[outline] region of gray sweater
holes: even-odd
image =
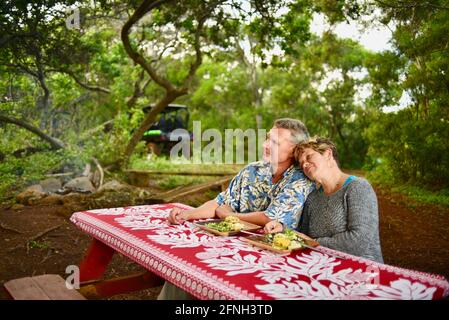
[[[299,231],[308,235],[315,239],[322,245],[333,249],[379,262],[383,262],[380,243],[378,209],[376,194],[368,181],[362,178],[356,177],[353,180],[331,195],[327,195],[321,190],[316,190],[311,193],[306,201],[303,213],[299,227]]]

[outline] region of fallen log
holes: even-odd
[[[213,188],[220,187],[222,191],[226,189],[233,176],[228,176],[220,179],[205,183],[197,185],[180,188],[176,188],[176,189],[165,192],[159,193],[154,195],[148,199],[152,203],[167,203],[174,202],[175,200],[188,195],[208,190]]]

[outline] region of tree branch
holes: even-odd
[[[141,88],[141,82],[143,81],[145,74],[145,70],[141,68],[141,72],[139,74],[138,78],[135,82],[134,84],[134,88],[132,96],[128,99],[126,103],[128,107],[129,108],[133,106],[136,102],[138,98],[142,96],[144,89],[145,88]],[[151,79],[150,77],[149,82]]]
[[[37,69],[38,78],[37,78],[40,85],[44,92],[43,99],[43,113],[42,111],[40,126],[43,131],[47,126],[49,116],[50,100],[50,91],[46,83],[46,75],[42,61],[42,56],[40,51],[36,47],[34,51],[35,58],[35,62]]]
[[[88,90],[93,91],[99,92],[107,94],[110,94],[111,92],[109,89],[98,86],[95,86],[83,83],[80,79],[78,79],[74,73],[70,71],[66,70],[58,69],[52,69],[49,71],[54,71],[64,73],[68,75],[80,86]]]
[[[8,64],[2,64],[5,66],[12,69],[17,69],[24,73],[26,73],[36,78],[38,78],[38,74],[30,69],[26,66],[19,64],[12,64],[6,63]]]
[[[145,0],[136,10],[133,14],[124,25],[121,31],[121,39],[125,49],[128,54],[133,61],[137,64],[141,65],[142,67],[150,76],[155,82],[169,92],[176,90],[169,81],[163,77],[157,74],[155,70],[146,61],[139,53],[133,50],[130,43],[129,34],[131,29],[142,17],[153,9],[163,4],[173,0],[161,0],[157,1]]]
[[[427,2],[413,3],[407,3],[407,4],[399,2],[398,3],[397,5],[386,3],[384,1],[378,0],[373,0],[376,2],[382,5],[383,6],[396,9],[408,9],[418,7],[431,7],[436,9],[449,10],[449,7],[441,6]]]
[[[24,33],[19,33],[12,35],[7,35],[0,38],[0,47],[6,46],[7,42],[13,41],[16,38],[36,37],[40,34],[36,32],[22,32]]]
[[[14,124],[23,128],[37,135],[41,138],[46,141],[51,145],[53,149],[58,149],[65,148],[65,146],[63,142],[46,134],[38,128],[28,123],[23,120],[8,116],[0,114],[0,122],[2,122]]]
[[[209,3],[209,6],[206,6],[198,20],[198,25],[195,34],[195,38],[194,47],[196,55],[195,61],[190,65],[189,73],[185,79],[183,87],[181,90],[186,93],[190,87],[191,83],[196,72],[198,68],[202,63],[202,54],[201,50],[200,41],[201,32],[203,31],[203,27],[205,22],[211,13],[218,4],[225,2],[222,0],[214,1]]]
[[[185,79],[184,84],[182,91],[188,92],[187,91],[190,86],[197,69],[201,65],[202,61],[202,54],[200,46],[200,34],[202,30],[204,23],[207,18],[207,15],[204,15],[198,22],[198,26],[196,31],[195,34],[195,41],[194,45],[196,56],[194,63],[192,63],[190,67],[189,72]]]

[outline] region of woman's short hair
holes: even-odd
[[[290,118],[282,118],[274,121],[274,127],[286,129],[290,131],[292,139],[291,138],[292,143],[297,144],[308,139],[309,139],[309,134],[307,128],[304,123],[299,120]]]
[[[340,165],[337,151],[336,146],[330,139],[316,136],[304,141],[299,143],[295,146],[294,153],[294,158],[298,164],[302,153],[305,149],[309,148],[323,155],[325,151],[330,149],[332,151],[332,155],[336,162],[338,166]]]

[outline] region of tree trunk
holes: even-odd
[[[37,73],[35,75],[43,91],[42,102],[42,113],[40,121],[40,129],[44,131],[47,127],[47,121],[49,120],[50,110],[50,91],[46,84],[46,76],[42,62],[41,53],[36,49],[35,56],[35,61],[37,69]]]
[[[137,80],[135,81],[134,86],[134,90],[132,96],[128,99],[126,103],[128,107],[129,108],[134,107],[138,99],[143,96],[144,93],[151,80],[151,78],[146,81],[142,87],[141,84],[144,79],[145,74],[145,70],[143,69],[142,69]]]
[[[349,163],[351,162],[351,154],[348,149],[347,142],[346,144],[346,139],[343,134],[341,126],[337,124],[336,126],[336,130],[338,135],[339,136],[343,147],[343,151],[342,154],[344,154],[346,158],[346,162]],[[341,159],[340,160],[341,162]]]
[[[244,65],[246,69],[246,72],[250,80],[250,85],[252,97],[252,104],[254,107],[255,121],[257,130],[262,128],[263,120],[262,116],[260,112],[260,109],[262,105],[263,93],[261,94],[259,91],[258,69],[254,53],[252,56],[252,61],[249,61],[244,50],[237,41],[237,50],[238,56],[241,61]],[[255,47],[254,46],[250,38],[249,40],[251,48]]]
[[[156,117],[164,108],[178,97],[187,94],[194,76],[198,68],[202,62],[202,53],[200,49],[200,34],[207,17],[205,14],[199,21],[195,34],[194,48],[197,57],[191,65],[188,73],[183,82],[183,86],[180,88],[175,87],[167,78],[158,74],[155,68],[152,67],[140,53],[132,48],[129,36],[132,27],[149,12],[165,3],[171,2],[174,0],[144,0],[128,20],[123,26],[121,32],[121,39],[125,50],[130,58],[137,64],[141,66],[154,82],[166,91],[164,96],[148,114],[140,126],[134,133],[127,146],[121,162],[121,167],[125,169],[128,165],[130,157],[134,150],[137,144],[154,121]]]
[[[158,102],[154,108],[153,107],[141,124],[139,128],[135,131],[127,145],[122,161],[122,168],[126,168],[128,165],[130,157],[139,141],[140,141],[144,134],[150,127],[155,120],[157,115],[169,104],[175,100],[178,96],[183,95],[177,91],[175,92],[167,93],[163,98],[163,99]]]
[[[44,133],[43,131],[36,127],[20,119],[15,118],[3,115],[0,115],[0,120],[1,122],[10,123],[14,124],[32,132],[37,135],[41,138],[49,143],[53,149],[60,149],[65,148],[63,142]]]
[[[255,66],[251,71],[252,75],[251,76],[251,83],[253,95],[253,101],[255,109],[255,113],[256,125],[257,129],[261,129],[262,127],[262,120],[263,122],[262,116],[260,112],[260,110],[262,106],[262,100],[263,96],[264,95],[259,92],[259,84],[257,71],[257,67]]]
[[[44,94],[42,97],[42,110],[43,110],[40,122],[40,129],[44,131],[47,127],[48,122],[50,114],[50,109],[49,111],[50,105],[50,92],[47,86],[46,85],[45,80],[42,75],[42,77],[39,77],[39,82],[44,92]]]

